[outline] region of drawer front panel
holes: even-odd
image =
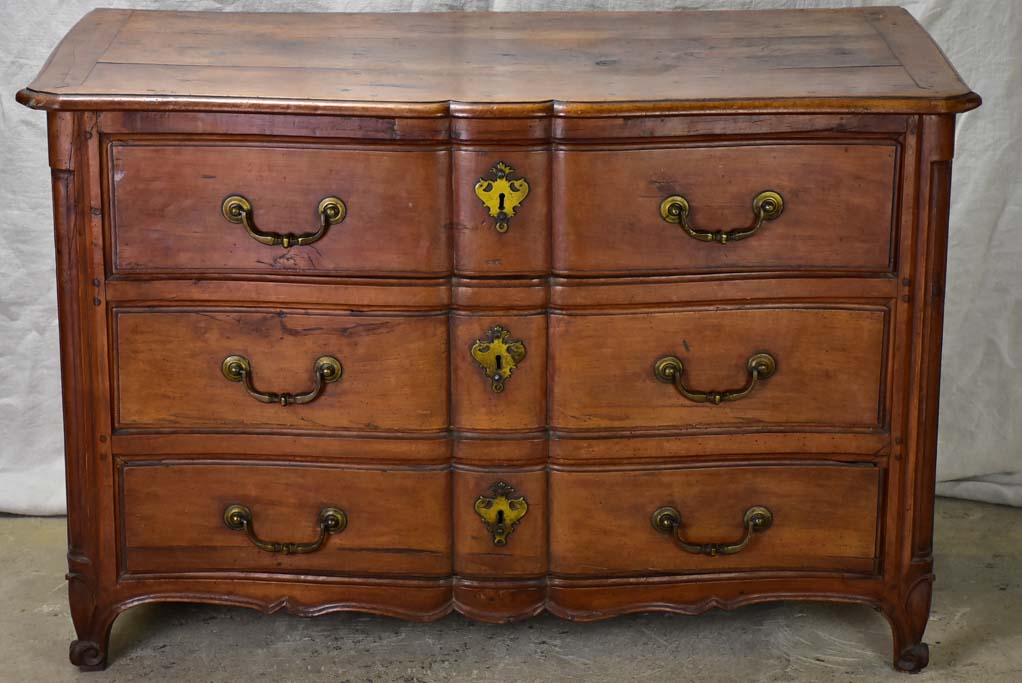
[[[606,315],[551,315],[551,425],[556,429],[702,428],[731,426],[756,429],[775,426],[878,428],[881,417],[881,390],[884,372],[886,308],[808,307],[752,307]],[[700,403],[684,397],[673,384],[657,380],[654,371],[657,360],[672,356],[683,362],[682,385],[694,391],[710,392],[748,388],[751,381],[750,359],[766,352],[776,361],[776,369],[768,379],[759,379],[747,394],[738,400]]]
[[[892,261],[892,215],[897,153],[894,144],[774,144],[730,147],[695,147],[633,150],[561,151],[554,156],[556,196],[562,199],[554,204],[554,271],[563,273],[578,272],[606,274],[770,270],[890,272]],[[694,230],[711,232],[747,228],[754,224],[753,198],[765,191],[779,192],[784,202],[781,214],[749,237],[724,244],[699,241],[686,234],[678,224],[664,221],[659,210],[663,199],[672,196],[683,196],[689,205],[688,221]]]
[[[870,466],[816,465],[808,466],[752,466],[588,472],[558,471],[550,473],[550,511],[551,572],[562,575],[594,576],[721,572],[734,570],[783,569],[873,571],[877,540],[880,471]],[[772,521],[768,529],[753,532],[747,546],[733,554],[702,555],[681,549],[673,534],[655,530],[651,521],[655,511],[666,506],[675,509],[681,521],[676,534],[686,543],[732,545],[745,538],[745,512],[757,506],[768,509]]]
[[[328,467],[287,464],[258,464],[240,461],[216,464],[154,461],[132,461],[121,464],[121,566],[123,571],[165,573],[215,571],[317,572],[322,574],[444,576],[451,572],[450,476],[448,471]],[[242,530],[227,527],[223,514],[231,505],[242,505],[250,512],[251,530],[261,542],[310,544],[318,540],[321,510],[334,508],[342,512],[345,524],[342,531],[326,535],[321,547],[311,552],[286,554],[259,549]]]
[[[448,243],[449,153],[435,150],[399,151],[283,146],[113,144],[110,148],[113,255],[114,272],[246,272],[324,274],[405,274],[442,275],[451,271]],[[285,248],[263,244],[250,237],[243,225],[230,222],[221,211],[226,197],[240,194],[251,203],[253,223],[261,232],[303,234],[317,231],[321,222],[318,206],[325,197],[341,198],[347,210],[342,222],[332,225],[315,244]]]
[[[116,310],[114,314],[117,425],[124,428],[181,428],[434,431],[445,429],[448,423],[447,316],[366,315],[244,310]],[[243,382],[227,380],[222,367],[228,356],[241,356],[249,362],[251,383],[257,391],[298,394],[311,391],[316,385],[314,369],[317,358],[334,356],[343,368],[339,381],[323,384],[321,393],[309,403],[284,406],[260,402],[248,394]]]

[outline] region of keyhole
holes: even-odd
[[[497,524],[502,526],[503,524],[504,526],[505,518],[505,514],[503,510],[498,510],[497,513]]]
[[[498,197],[499,201],[498,206],[499,210],[503,212],[505,209],[505,193],[499,193]]]
[[[495,358],[495,366],[497,371],[500,371],[502,368],[502,356],[500,355],[496,355]]]

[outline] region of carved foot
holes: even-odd
[[[912,674],[918,673],[927,666],[929,659],[929,650],[928,646],[924,641],[911,647],[904,649],[895,663],[895,668],[900,671]]]
[[[69,657],[72,664],[79,667],[83,671],[101,671],[105,669],[107,665],[107,655],[106,648],[92,641],[82,640],[73,640],[70,646],[69,653]]]
[[[933,575],[926,574],[919,577],[911,586],[904,599],[880,605],[892,628],[894,668],[900,672],[919,673],[929,663],[929,646],[922,640],[929,614]]]

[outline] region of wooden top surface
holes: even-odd
[[[923,29],[900,7],[838,10],[564,13],[277,14],[96,10],[84,17],[61,42],[35,81],[18,95],[22,104],[49,109],[229,110],[419,116],[521,116],[538,115],[589,116],[678,112],[771,111],[812,113],[842,111],[925,113],[966,111],[980,104]]]

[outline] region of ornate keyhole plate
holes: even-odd
[[[527,514],[528,504],[524,496],[511,496],[516,490],[505,482],[499,481],[492,485],[487,495],[480,495],[475,502],[474,508],[493,538],[494,545],[501,546],[506,545],[508,538],[521,520]]]
[[[509,165],[501,161],[489,170],[492,178],[480,178],[475,187],[475,193],[489,211],[489,215],[495,219],[494,227],[498,233],[506,233],[509,228],[510,219],[516,215],[516,210],[529,193],[530,188],[526,178],[510,178],[515,170]]]
[[[519,363],[526,357],[526,347],[522,341],[511,339],[509,331],[498,325],[490,329],[488,338],[478,339],[474,342],[470,350],[471,355],[491,382],[491,388],[496,394],[504,391],[505,383]]]

